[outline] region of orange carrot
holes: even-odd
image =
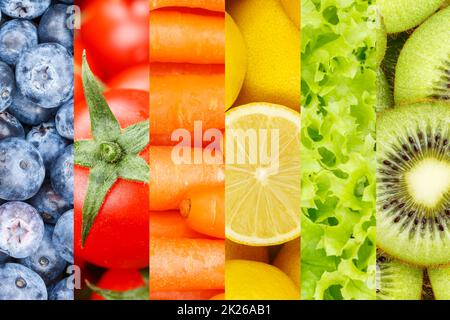
[[[167,134],[163,134],[159,135],[157,134],[153,134],[150,138],[150,145],[157,146],[173,146],[177,145],[182,146],[186,146],[195,147],[195,141],[193,138],[191,142],[187,141],[173,141],[171,137]],[[219,143],[219,149],[223,154],[224,146],[224,130],[221,130],[221,135]],[[202,143],[202,147],[205,148],[216,148],[216,144],[212,145],[211,146],[211,141],[203,141]]]
[[[150,242],[150,292],[169,291],[224,289],[225,261],[225,248],[223,240],[198,239],[176,239],[154,238]]]
[[[192,189],[187,192],[180,204],[180,213],[186,219],[187,225],[197,232],[214,237],[224,239],[225,237],[225,225],[224,202],[224,189],[223,185],[218,187],[205,187]]]
[[[156,75],[166,75],[170,74],[174,75],[193,74],[201,75],[218,74],[218,73],[223,74],[225,71],[224,64],[201,64],[179,63],[170,63],[154,62],[150,64],[150,72],[151,76]]]
[[[216,16],[202,15],[172,10],[158,10],[150,13],[150,62],[164,62],[210,64],[223,64],[225,60],[225,43],[224,16]]]
[[[172,153],[173,147],[149,146],[150,157],[150,211],[157,211],[178,210],[179,206],[184,194],[190,189],[194,187],[208,186],[211,187],[223,185],[224,181],[224,164],[211,164],[204,162],[200,164],[177,164],[172,157]],[[189,153],[193,154],[197,151],[202,152],[202,149],[189,148]]]
[[[225,0],[150,0],[150,10],[154,10],[159,8],[168,7],[182,7],[195,8],[199,8],[212,11],[218,11],[223,12],[225,8]]]
[[[225,293],[221,293],[219,294],[218,294],[210,298],[210,300],[226,300],[225,295]]]
[[[150,300],[208,300],[218,295],[222,290],[199,290],[197,291],[167,291],[151,292]]]
[[[189,227],[188,226],[185,221],[180,215],[179,211],[170,211],[166,212],[150,212],[150,237],[183,238],[201,238],[205,236],[203,236]]]
[[[225,100],[224,95],[224,74],[215,74],[211,75],[177,75],[151,76],[150,95],[150,135],[165,135],[170,136],[174,130],[181,128],[194,132],[194,121],[201,121],[202,129],[204,131],[211,128],[215,128],[220,130],[224,128],[224,114],[225,108],[224,104]]]

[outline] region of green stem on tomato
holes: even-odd
[[[83,53],[82,77],[85,97],[89,112],[91,123],[92,140],[79,140],[75,142],[75,164],[90,168],[87,190],[82,209],[82,245],[84,245],[89,233],[107,194],[118,178],[139,182],[149,183],[149,166],[138,154],[149,144],[149,124],[146,120],[122,129],[103,96],[102,87],[91,71],[87,62],[85,53]]]

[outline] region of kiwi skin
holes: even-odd
[[[397,105],[402,104],[408,104],[428,99],[443,100],[450,100],[450,7],[441,10],[432,16],[415,30],[406,42],[400,53],[396,67],[395,76],[394,98]]]
[[[379,249],[377,252],[377,281],[376,290],[377,300],[420,300],[422,295],[423,275],[423,270],[420,268],[410,266],[402,263],[388,256]]]
[[[387,33],[397,33],[411,29],[417,26],[434,13],[443,4],[444,0],[378,0],[377,3],[385,22]]]
[[[450,264],[450,212],[449,193],[445,194],[434,203],[432,208],[425,207],[416,201],[410,193],[405,177],[410,168],[416,165],[425,159],[436,159],[440,163],[445,162],[450,165],[449,141],[450,137],[450,128],[446,122],[450,117],[450,104],[439,102],[428,102],[407,106],[397,107],[381,112],[377,119],[377,246],[395,258],[409,264],[423,267],[438,266]]]
[[[436,300],[450,300],[450,267],[445,268],[441,268],[429,269],[427,270],[428,276],[430,280],[432,289]]]
[[[388,82],[381,68],[378,68],[377,73],[377,100],[376,111],[379,112],[389,108],[392,108],[394,105],[393,95]]]

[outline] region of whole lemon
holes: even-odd
[[[232,16],[243,36],[247,52],[247,71],[243,86],[236,102],[241,105],[253,102],[265,102],[284,105],[296,110],[300,110],[300,31],[288,16],[279,0],[241,0],[228,3],[228,13]]]
[[[233,19],[226,12],[225,17],[226,41],[225,73],[226,71],[226,111],[232,106],[240,91],[244,80],[247,68],[247,60],[245,44],[240,31]]]
[[[226,300],[296,300],[300,299],[300,294],[298,289],[289,277],[279,269],[271,265],[265,263],[245,260],[230,260],[225,262],[225,292]]]
[[[249,260],[263,262],[269,262],[269,256],[267,247],[263,246],[250,246],[239,244],[227,239],[226,242],[226,260],[238,259]]]
[[[299,28],[300,28],[300,13],[301,11],[300,0],[281,0],[281,2],[287,14],[295,25]]]
[[[277,255],[275,259],[273,264],[288,275],[297,286],[300,289],[300,239],[298,238],[286,243],[285,243]]]

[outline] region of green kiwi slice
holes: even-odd
[[[422,295],[423,273],[422,269],[409,266],[393,259],[380,252],[377,252],[376,275],[376,292],[377,300],[420,300]]]
[[[445,0],[378,0],[377,3],[380,9],[381,15],[383,16],[386,29],[388,33],[396,33],[408,30],[415,27],[424,21],[428,17],[432,15],[442,4]]]
[[[441,268],[429,269],[427,270],[429,279],[430,279],[432,289],[436,300],[450,300],[450,266],[445,268]]]
[[[394,96],[396,104],[414,103],[425,99],[450,100],[450,7],[448,7],[438,12],[417,28],[406,42],[400,54],[396,68],[395,75],[395,79]]]
[[[377,245],[385,252],[402,261],[422,267],[435,266],[450,263],[450,124],[450,104],[442,102],[428,102],[385,110],[378,116],[377,123]]]

